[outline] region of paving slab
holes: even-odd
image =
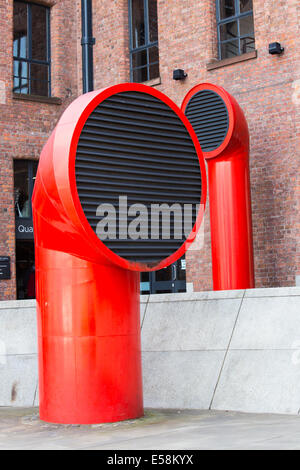
[[[144,417],[138,420],[132,420],[119,423],[86,426],[62,425],[50,424],[40,421],[37,408],[24,409],[12,408],[0,408],[0,450],[115,450],[200,450],[204,449],[267,450],[300,450],[300,416],[253,414],[230,412],[187,410],[146,410]]]

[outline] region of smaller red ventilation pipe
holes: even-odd
[[[213,290],[223,290],[255,288],[254,272],[250,178],[249,161],[249,134],[247,122],[243,112],[236,100],[226,91],[222,88],[213,84],[203,83],[193,88],[186,96],[182,104],[182,110],[189,119],[198,137],[208,169],[211,234],[213,278]]]

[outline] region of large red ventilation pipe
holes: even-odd
[[[236,100],[222,88],[205,82],[193,88],[184,99],[181,110],[186,114],[196,133],[208,166],[210,213],[212,253],[213,279],[214,290],[255,288],[253,253],[251,203],[249,160],[249,135],[248,126],[243,112]]]
[[[33,197],[33,206],[36,253],[39,362],[40,418],[49,422],[75,424],[110,422],[139,417],[143,414],[139,294],[140,272],[161,269],[173,263],[184,254],[195,235],[202,219],[206,196],[205,164],[197,138],[188,120],[177,106],[163,94],[152,88],[137,84],[124,84],[83,95],[71,104],[63,115],[42,152]],[[192,206],[192,233],[179,239],[162,237],[161,230],[154,239],[146,233],[136,238],[126,237],[127,227],[127,211],[117,228],[115,237],[105,240],[98,238],[99,208],[103,203],[115,207],[108,218],[110,224],[120,213],[119,196],[127,198],[129,207],[139,203],[150,209],[151,204],[178,204],[182,209],[185,203]],[[128,213],[128,225],[133,221],[132,213]]]

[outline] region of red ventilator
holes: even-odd
[[[255,287],[253,252],[252,221],[249,160],[249,135],[248,126],[243,112],[236,100],[226,91],[221,87],[205,83],[193,88],[187,95],[182,104],[182,110],[188,118],[198,137],[208,168],[210,215],[212,251],[213,283],[214,290],[246,289]]]
[[[197,137],[187,118],[171,100],[155,89],[138,84],[123,84],[83,95],[73,102],[61,118],[42,152],[33,197],[33,208],[36,256],[39,353],[39,394],[41,419],[49,422],[73,424],[87,424],[119,421],[143,416],[143,406],[140,327],[140,272],[162,269],[173,263],[183,255],[195,237],[203,216],[206,198],[205,164]],[[152,204],[178,207],[179,211],[189,206],[192,219],[191,232],[178,238],[172,237],[175,228],[175,217],[170,216],[170,237],[163,237],[161,227],[151,223]],[[143,208],[148,211],[141,236],[128,236],[137,225],[136,217]],[[104,221],[111,230],[110,236],[99,236],[99,228]],[[151,229],[158,230],[153,238]],[[130,209],[122,207],[126,203]]]

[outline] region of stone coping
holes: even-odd
[[[18,309],[31,308],[36,307],[36,301],[34,300],[14,300],[12,301],[0,301],[0,310],[3,309]]]
[[[245,298],[276,297],[281,297],[300,296],[300,287],[284,287],[282,288],[262,288],[242,290],[197,292],[185,293],[169,294],[145,295],[141,296],[141,303],[157,303],[166,302],[189,301],[195,301],[231,299]]]
[[[175,302],[182,301],[197,301],[229,299],[248,298],[273,297],[281,297],[300,296],[300,287],[283,287],[281,288],[263,288],[243,290],[219,291],[209,291],[184,293],[170,294],[144,295],[141,296],[141,304],[150,303]],[[36,306],[36,300],[14,300],[12,301],[0,301],[0,309],[9,309],[32,308]]]

